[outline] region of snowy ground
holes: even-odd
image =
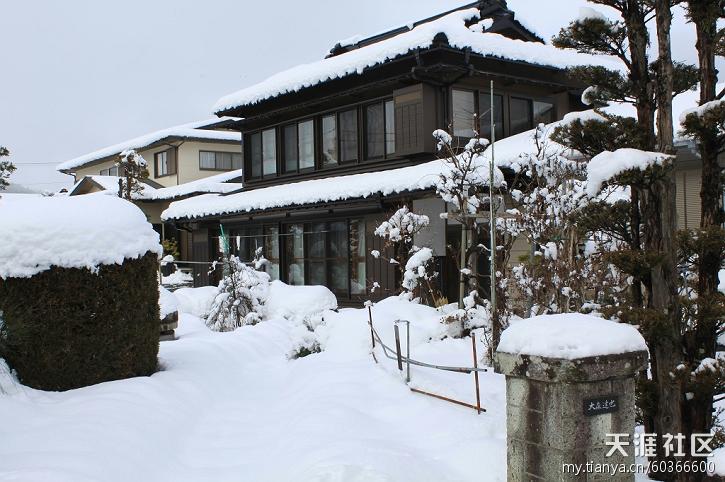
[[[346,309],[325,314],[326,325],[320,329],[324,352],[296,360],[286,359],[293,343],[287,320],[275,319],[229,333],[211,333],[199,318],[189,313],[182,314],[176,340],[160,344],[161,371],[150,377],[111,382],[63,393],[40,392],[17,384],[0,365],[0,481],[131,481],[431,481],[506,480],[504,384],[501,375],[485,374],[481,377],[481,399],[488,412],[478,415],[475,411],[410,392],[392,361],[378,355],[379,365],[371,359],[366,310]],[[377,330],[392,344],[392,320],[402,318],[412,320],[412,356],[426,361],[471,366],[470,339],[429,341],[439,328],[432,309],[397,301],[378,303],[373,310]],[[413,385],[474,403],[472,376],[412,369]],[[199,312],[200,305],[187,290],[179,296],[182,309]]]

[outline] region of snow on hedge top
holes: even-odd
[[[633,169],[639,170],[643,170],[653,165],[662,164],[673,157],[669,155],[658,152],[643,151],[631,148],[622,148],[614,151],[605,151],[593,157],[589,162],[587,166],[587,195],[594,197],[600,190],[602,185],[608,180],[617,175]]]
[[[241,141],[241,133],[222,130],[204,129],[203,127],[209,126],[224,120],[224,118],[213,118],[189,123],[157,131],[116,144],[61,163],[55,167],[57,171],[64,171],[74,169],[94,161],[119,154],[124,151],[130,149],[141,150],[160,140],[171,137],[231,141]]]
[[[607,320],[590,315],[575,313],[568,314],[542,315],[515,322],[503,332],[497,350],[501,352],[564,359],[572,359],[596,356],[618,354],[639,351],[646,351],[647,347],[644,339],[634,326]]]
[[[19,277],[29,277],[55,266],[66,268],[87,268],[93,270],[104,264],[121,264],[125,258],[138,258],[150,251],[160,255],[162,251],[158,235],[141,210],[131,203],[116,197],[101,195],[87,195],[70,197],[28,197],[23,199],[0,197],[0,278]]]
[[[262,82],[238,91],[219,99],[213,109],[216,113],[246,105],[254,104],[267,99],[313,86],[326,81],[341,78],[353,74],[361,74],[364,70],[418,49],[430,48],[436,35],[444,34],[452,47],[459,49],[469,49],[476,54],[557,68],[563,68],[585,64],[606,65],[613,68],[620,68],[617,63],[610,59],[558,49],[550,45],[511,39],[496,33],[480,32],[480,28],[469,29],[465,23],[481,17],[477,8],[471,8],[450,13],[435,20],[421,24],[401,34],[342,54],[311,63],[300,65],[274,75]]]

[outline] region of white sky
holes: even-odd
[[[125,0],[121,2],[100,2],[96,0],[29,0],[5,3],[1,9],[2,25],[0,29],[0,143],[11,150],[11,158],[18,168],[11,181],[38,189],[53,190],[70,185],[71,177],[54,172],[57,163],[118,142],[159,129],[212,116],[211,107],[219,97],[262,80],[280,70],[322,58],[336,41],[358,34],[371,34],[465,4],[467,0],[317,0],[304,2],[285,0],[255,2],[234,0]],[[548,39],[577,15],[585,0],[509,0],[509,7],[517,12],[519,18]],[[673,57],[695,62],[694,33],[678,14],[673,29]]]

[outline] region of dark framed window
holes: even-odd
[[[312,119],[298,123],[298,141],[299,163],[299,169],[302,170],[315,167],[315,152],[314,129],[314,123]]]
[[[292,224],[287,226],[287,235],[285,241],[286,248],[287,274],[287,283],[291,285],[305,285],[305,255],[304,224]]]
[[[227,171],[235,169],[241,169],[242,159],[241,153],[231,152],[205,151],[199,151],[199,168],[202,170],[214,170]]]
[[[325,167],[339,164],[338,163],[338,146],[337,127],[336,114],[323,116],[321,120],[322,138],[322,166]]]
[[[511,97],[509,102],[510,116],[510,135],[514,135],[530,129],[533,127],[533,116],[532,101],[529,99],[515,97]]]
[[[487,139],[491,140],[491,93],[481,92],[479,98],[480,122],[480,136]],[[495,139],[500,139],[504,137],[504,97],[498,94],[494,94],[493,99],[493,114],[495,125]]]
[[[456,89],[452,89],[451,101],[452,107],[452,116],[453,132],[455,136],[466,137],[473,137],[475,134],[476,124],[475,126],[476,114],[475,96],[473,91]]]
[[[534,100],[533,103],[533,127],[534,127],[541,123],[548,124],[555,121],[555,114],[554,105],[549,102]]]
[[[264,241],[264,249],[263,253],[265,257],[269,262],[264,269],[274,281],[280,279],[280,255],[279,232],[279,227],[276,225],[267,225],[263,227]]]
[[[282,130],[283,142],[283,167],[285,172],[295,172],[299,170],[314,168],[315,159],[314,123],[312,119],[285,126]]]
[[[365,109],[365,135],[366,159],[379,159],[395,153],[395,119],[394,102],[390,100],[384,102],[368,105]]]
[[[164,151],[158,152],[154,154],[155,177],[161,177],[176,174],[176,168],[175,149],[171,148]]]
[[[258,178],[262,176],[262,136],[259,132],[250,135],[249,140],[250,167],[251,178]]]
[[[340,158],[341,162],[350,162],[358,160],[358,126],[357,109],[351,109],[339,113],[340,147]]]
[[[275,129],[268,129],[263,131],[262,132],[262,159],[263,169],[262,176],[275,175],[277,171],[276,140],[276,133]]]
[[[350,295],[365,295],[367,287],[366,266],[366,257],[365,220],[354,219],[349,221],[349,237],[350,269]]]
[[[298,140],[297,133],[298,131],[297,124],[292,124],[284,127],[282,132],[283,140],[284,172],[294,172],[298,170],[298,164],[299,160],[298,151]]]
[[[254,133],[249,136],[249,145],[248,150],[250,158],[249,167],[252,178],[256,178],[273,175],[277,174],[277,156],[276,131],[273,127],[272,129],[267,129],[261,132]]]
[[[119,176],[119,170],[118,166],[112,166],[111,168],[105,169],[100,170],[100,175],[111,176]]]
[[[383,158],[385,154],[385,130],[384,107],[381,103],[368,105],[365,110],[365,133],[366,159],[376,159]]]
[[[384,103],[385,115],[385,151],[388,156],[395,153],[395,108],[393,100],[389,100]]]

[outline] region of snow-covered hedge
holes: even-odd
[[[17,373],[21,383],[44,390],[65,390],[117,379],[150,374],[156,370],[159,334],[159,295],[157,277],[161,249],[158,236],[141,211],[131,203],[114,197],[89,195],[70,198],[66,197],[36,198],[17,200],[0,199],[0,354]]]
[[[84,268],[64,268],[54,267],[30,277],[0,279],[0,354],[17,373],[22,384],[45,390],[66,390],[95,384],[105,381],[152,374],[156,370],[159,341],[159,303],[157,283],[158,258],[156,253],[149,253],[139,259],[127,259],[121,264],[100,265],[94,272]]]

